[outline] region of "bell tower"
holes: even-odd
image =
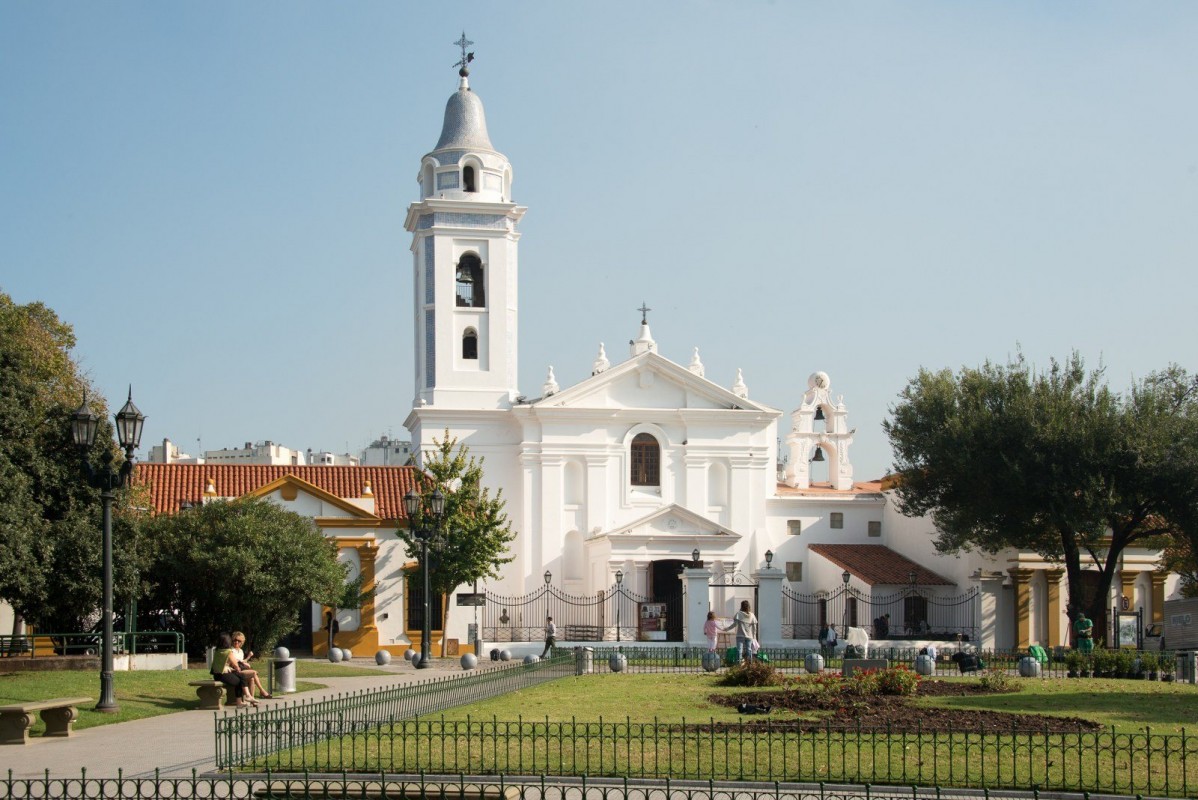
[[[811,461],[828,461],[828,478],[833,490],[847,490],[853,487],[853,471],[848,452],[856,431],[847,427],[847,411],[842,398],[832,400],[829,375],[821,371],[812,374],[808,380],[808,390],[804,393],[800,406],[792,413],[792,428],[786,439],[790,454],[786,474],[786,482],[790,487],[807,488],[811,486]]]
[[[404,228],[412,234],[414,300],[415,406],[467,409],[509,409],[517,396],[518,250],[518,224],[526,210],[511,201],[512,169],[506,157],[493,148],[487,130],[482,100],[469,87],[470,43],[463,35],[460,41],[459,88],[447,101],[441,134],[435,148],[422,158],[418,180],[421,198],[409,206]]]

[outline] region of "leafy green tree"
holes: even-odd
[[[469,455],[468,449],[446,431],[442,440],[433,439],[434,448],[425,453],[418,478],[418,491],[427,498],[437,489],[445,496],[445,511],[436,538],[429,548],[430,571],[429,575],[431,592],[448,597],[462,585],[500,576],[499,567],[513,560],[508,547],[515,537],[508,521],[501,491],[491,492],[483,483],[483,460]],[[432,522],[418,516],[407,529],[401,528],[397,534],[405,542],[409,557],[418,558],[421,552],[420,541],[413,531]],[[407,579],[422,582],[425,565],[421,564]],[[448,627],[450,608],[447,604],[443,624]],[[442,657],[447,643],[442,637]]]
[[[1076,352],[1065,363],[1052,362],[1047,372],[1035,373],[1021,356],[1004,365],[987,364],[958,372],[922,370],[904,389],[884,426],[894,451],[898,507],[906,515],[930,515],[937,527],[937,548],[945,553],[974,548],[993,553],[1008,547],[1031,550],[1065,565],[1072,617],[1079,610],[1100,618],[1123,551],[1130,546],[1153,546],[1166,537],[1184,536],[1187,511],[1195,508],[1195,470],[1184,476],[1183,460],[1198,449],[1198,439],[1176,439],[1186,430],[1184,405],[1169,397],[1188,377],[1176,368],[1151,375],[1123,398],[1104,384],[1102,370],[1088,371]],[[1086,566],[1096,567],[1099,579],[1091,584],[1082,580]]]
[[[0,291],[0,487],[0,596],[15,608],[17,628],[26,621],[45,631],[79,631],[101,604],[101,530],[99,492],[83,484],[80,456],[71,439],[69,418],[87,392],[89,406],[101,419],[95,445],[86,456],[95,464],[106,448],[116,453],[110,421],[102,399],[95,396],[70,354],[76,342],[73,330],[42,303],[18,304]],[[126,511],[125,495],[119,495],[114,533],[114,582],[118,599],[136,594],[145,551],[134,519]]]
[[[171,609],[186,638],[188,651],[195,655],[214,642],[221,631],[242,630],[261,653],[297,627],[299,613],[309,600],[331,605],[337,601],[344,588],[345,566],[337,562],[335,543],[323,537],[313,522],[265,499],[245,498],[211,503],[170,516],[159,516],[145,524],[149,534],[158,544],[152,600],[156,609]]]

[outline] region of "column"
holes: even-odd
[[[1165,584],[1168,573],[1164,572],[1155,571],[1151,573],[1152,587],[1151,610],[1151,622],[1163,622],[1164,618]]]
[[[755,611],[759,622],[758,639],[762,646],[782,646],[781,626],[782,597],[781,593],[783,572],[775,568],[767,568],[754,573],[753,577],[758,581],[758,607]]]
[[[703,632],[706,616],[710,608],[709,597],[709,585],[712,574],[708,567],[688,568],[683,571],[682,580],[684,584],[684,633],[687,644],[694,646],[706,646],[706,641]]]
[[[1061,635],[1061,625],[1062,615],[1060,603],[1060,582],[1065,570],[1055,569],[1044,570],[1047,582],[1047,626],[1048,640],[1045,644],[1050,648],[1066,644]]]
[[[1000,605],[999,601],[1002,595],[1002,586],[1004,575],[1000,572],[982,572],[979,577],[980,593],[977,645],[984,649],[997,649],[1000,645],[999,623],[1000,619]]]
[[[1014,582],[1015,600],[1015,611],[1016,649],[1027,649],[1030,645],[1030,612],[1031,594],[1029,585],[1033,570],[1027,569],[1013,568],[1007,571]]]

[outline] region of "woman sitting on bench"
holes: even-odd
[[[219,638],[217,647],[214,652],[210,669],[213,679],[237,689],[238,700],[234,703],[234,707],[244,707],[248,705],[256,707],[260,704],[250,695],[250,685],[243,677],[239,664],[234,653],[232,638],[228,633],[221,633]]]

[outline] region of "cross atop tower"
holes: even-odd
[[[642,312],[642,320],[641,324],[646,326],[647,322],[647,313],[652,310],[643,302],[641,307],[637,309]]]
[[[453,44],[460,47],[461,51],[461,59],[452,66],[459,68],[459,75],[463,77],[468,76],[468,64],[474,60],[474,52],[467,52],[467,48],[475,43],[466,38],[464,30],[459,40],[454,42]]]

